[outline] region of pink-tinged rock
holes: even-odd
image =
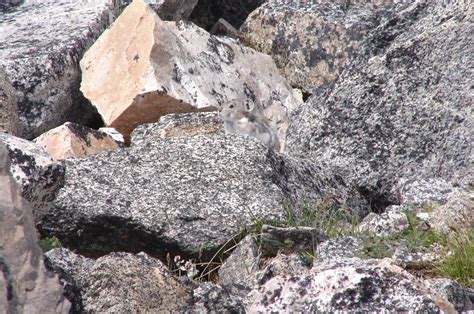
[[[202,29],[189,22],[163,22],[143,0],[137,0],[127,7],[114,23],[87,52],[81,62],[83,76],[81,90],[98,110],[107,125],[115,128],[124,135],[126,142],[129,142],[129,135],[137,125],[158,121],[161,116],[171,113],[177,113],[201,111],[211,111],[226,101],[236,99],[253,99],[266,109],[271,120],[279,126],[283,135],[285,131],[288,112],[296,108],[300,102],[289,85],[279,73],[272,59],[249,48],[242,47],[236,40],[212,36]]]
[[[103,151],[113,150],[119,147],[119,144],[109,135],[107,133],[95,130],[72,123],[68,122],[43,134],[34,140],[38,144],[44,148],[53,159],[60,160],[72,157],[82,157],[99,153]]]

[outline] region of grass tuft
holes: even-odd
[[[45,253],[53,249],[62,247],[62,245],[58,238],[54,237],[48,237],[44,238],[39,241],[39,245],[43,252]]]

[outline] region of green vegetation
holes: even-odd
[[[461,232],[457,232],[458,238],[451,237],[447,242],[447,247],[450,253],[440,264],[437,268],[437,272],[444,277],[449,277],[455,280],[461,284],[469,287],[474,288],[474,232],[472,228],[464,234]]]
[[[54,236],[52,237],[47,237],[39,241],[39,245],[43,252],[45,253],[52,249],[61,247],[62,245],[59,240],[55,237]]]

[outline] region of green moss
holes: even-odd
[[[45,253],[55,248],[63,247],[62,246],[62,245],[58,238],[54,237],[47,237],[39,241],[39,245],[43,252]]]

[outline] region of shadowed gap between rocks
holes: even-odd
[[[193,254],[187,253],[185,249],[181,249],[178,244],[169,239],[158,240],[163,237],[153,231],[147,230],[136,223],[124,218],[111,216],[103,216],[99,217],[95,217],[93,221],[80,221],[75,225],[84,226],[84,228],[69,231],[69,234],[75,234],[75,237],[63,237],[57,233],[48,231],[50,226],[37,225],[42,238],[50,237],[54,236],[60,239],[62,246],[68,248],[85,257],[97,259],[98,258],[114,252],[120,252],[135,253],[144,252],[153,257],[158,259],[169,267],[169,258],[173,259],[176,256],[180,256],[182,260],[192,260],[196,263],[206,263],[210,261],[222,252],[226,251],[226,256],[230,255],[234,248],[231,248],[243,238],[243,233],[228,239],[227,243],[216,249],[210,249],[202,248],[202,250]],[[206,266],[198,267],[201,272]]]

